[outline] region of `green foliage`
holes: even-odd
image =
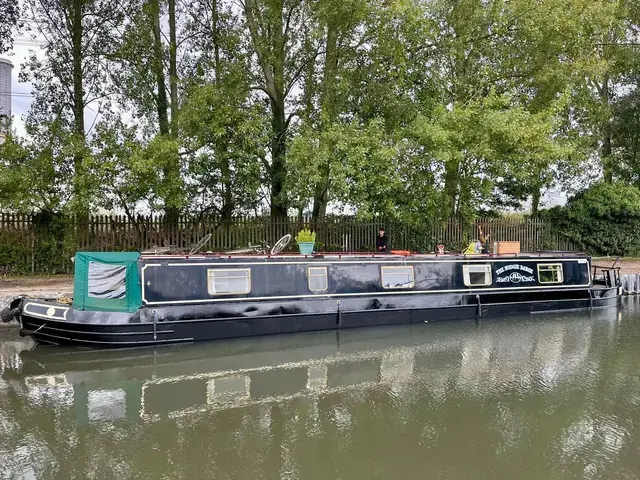
[[[299,231],[294,240],[298,243],[311,242],[315,242],[316,238],[316,232],[313,232],[306,228],[300,231]]]
[[[367,217],[377,214],[391,214],[397,205],[395,193],[402,188],[397,170],[399,157],[393,140],[386,136],[380,121],[374,121],[364,126],[353,123],[344,125],[337,123],[320,132],[305,129],[293,142],[289,156],[289,168],[299,173],[295,178],[290,177],[290,191],[295,192],[294,196],[301,205],[311,196],[317,183],[325,182],[331,193],[329,199],[335,202],[347,203],[356,207],[361,217]]]
[[[20,75],[34,85],[34,101],[26,118],[27,136],[23,139],[10,138],[0,150],[0,207],[18,211],[67,211],[85,214],[96,207],[127,213],[131,219],[140,211],[205,215],[218,214],[227,225],[237,215],[310,213],[317,222],[333,212],[350,213],[361,219],[387,218],[413,230],[415,250],[431,250],[436,240],[423,227],[425,219],[472,218],[482,211],[497,215],[506,208],[520,209],[528,203],[535,215],[546,190],[560,188],[570,193],[602,177],[640,186],[638,154],[640,62],[635,45],[640,39],[640,12],[634,2],[619,0],[536,0],[534,9],[530,0],[434,0],[426,2],[247,0],[239,5],[229,0],[195,0],[172,15],[175,2],[128,0],[117,4],[103,0],[75,2],[35,0],[24,5],[28,28],[46,40],[42,55],[32,54]],[[0,0],[0,12],[10,10],[16,2]],[[0,23],[0,50],[7,29]]]
[[[74,255],[76,247],[74,223],[71,217],[48,211],[43,211],[33,216],[28,230],[12,230],[2,231],[0,235],[0,274],[23,275],[34,273],[43,274],[52,274],[69,273],[72,269],[70,258]]]
[[[13,136],[8,136],[3,144],[0,144],[0,208],[11,211],[22,212],[32,212],[42,210],[57,210],[61,201],[60,188],[58,181],[63,173],[56,170],[51,159],[51,149],[38,150],[33,146]]]
[[[254,211],[258,204],[258,194],[265,171],[263,164],[264,146],[269,142],[265,126],[265,111],[260,104],[251,104],[248,100],[248,86],[242,84],[242,78],[234,75],[226,79],[224,83],[195,86],[190,89],[180,114],[181,129],[184,145],[187,150],[187,174],[190,179],[189,197],[192,208],[221,215],[228,220],[233,213]]]
[[[13,35],[12,37],[13,29],[18,25],[19,9],[19,5],[17,0],[0,0],[0,54],[10,49],[13,43]]]
[[[618,98],[613,106],[613,129],[612,133],[615,159],[614,168],[617,177],[623,181],[640,187],[640,89],[637,88]],[[638,73],[640,74],[640,67]]]
[[[564,234],[580,245],[588,252],[595,255],[619,255],[624,256],[640,254],[640,189],[620,183],[609,184],[603,183],[598,183],[579,193],[570,199],[564,208],[556,208],[545,215],[559,226]]]

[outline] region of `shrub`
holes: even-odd
[[[549,212],[549,215],[565,234],[585,249],[589,253],[597,255],[619,255],[623,256],[636,255],[640,252],[640,190],[634,187],[619,183],[608,184],[598,183],[579,193],[570,199],[565,207]]]

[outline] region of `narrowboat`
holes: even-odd
[[[567,310],[618,307],[622,292],[618,268],[592,266],[591,256],[573,252],[546,252],[507,254],[359,254],[317,253],[309,255],[278,253],[277,249],[261,254],[219,254],[136,252],[79,252],[75,254],[74,298],[53,300],[21,297],[13,301],[5,320],[16,319],[21,325],[21,334],[30,336],[38,343],[92,347],[136,347],[224,339],[239,337],[374,326],[421,323]]]

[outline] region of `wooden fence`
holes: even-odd
[[[226,223],[215,217],[200,218],[184,217],[171,226],[162,216],[139,217],[132,221],[125,216],[110,216],[98,215],[87,218],[30,216],[0,213],[0,274],[63,273],[72,271],[70,259],[76,251],[128,251],[170,246],[185,250],[207,234],[213,235],[202,251],[220,252],[249,245],[274,244],[283,234],[290,233],[294,236],[303,227],[308,227],[317,232],[317,249],[327,251],[373,251],[376,236],[381,226],[386,228],[392,249],[426,252],[434,251],[436,245],[443,244],[450,251],[460,251],[472,240],[478,238],[479,228],[492,240],[520,240],[522,251],[557,250],[575,250],[575,245],[557,233],[549,223],[533,219],[479,219],[470,222],[450,221],[444,222],[426,221],[420,225],[412,225],[392,220],[362,221],[349,217],[330,217],[317,223],[305,218],[290,218],[279,220],[268,217],[236,218]]]

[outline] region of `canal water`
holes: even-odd
[[[103,352],[37,347],[19,337],[15,328],[0,329],[0,478],[34,479],[589,479],[640,479],[640,299],[629,298],[624,309],[542,315],[481,322],[465,322],[282,336],[155,349]]]

